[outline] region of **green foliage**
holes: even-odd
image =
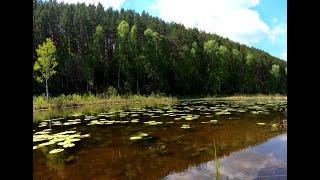
[[[94,94],[105,92],[105,88],[110,86],[115,87],[120,94],[130,94],[128,93],[147,95],[153,92],[174,95],[213,95],[241,93],[287,93],[287,76],[286,72],[287,63],[260,50],[246,46],[214,34],[205,33],[196,29],[187,29],[183,25],[174,23],[166,23],[162,20],[151,16],[146,13],[139,14],[130,10],[117,11],[110,8],[105,10],[101,4],[88,6],[84,4],[67,4],[54,1],[41,1],[37,0],[33,10],[33,17],[34,21],[33,28],[34,36],[33,41],[34,55],[38,55],[38,60],[34,59],[34,93],[38,95],[43,93],[44,89],[42,82],[50,77],[50,91],[54,96],[62,94],[83,94],[89,92]],[[40,57],[36,49],[45,44],[47,36],[53,38],[56,46],[49,42],[45,47],[51,49],[48,51],[41,50]],[[279,67],[272,70],[272,64],[277,64]],[[59,66],[57,66],[57,59],[59,59]]]
[[[63,94],[60,96],[47,99],[43,96],[33,96],[33,109],[38,110],[38,109],[61,108],[71,107],[76,106],[106,104],[120,104],[124,105],[137,104],[137,101],[141,105],[146,105],[165,104],[167,105],[176,102],[175,98],[165,96],[162,94],[153,94],[149,96],[135,95],[127,95],[123,96],[117,95],[116,96],[117,92],[115,88],[109,87],[106,93],[95,95],[89,94],[91,93],[82,95],[78,94],[65,95]],[[108,96],[105,94],[109,94]]]
[[[34,65],[34,71],[39,71],[41,75],[37,76],[37,80],[40,82],[43,82],[43,80],[48,80],[51,76],[55,74],[57,72],[53,69],[58,65],[58,63],[55,57],[56,48],[53,42],[50,38],[47,38],[45,42],[43,44],[38,46],[38,49],[36,49],[37,56],[38,56],[37,60]]]
[[[219,51],[217,51],[219,47],[218,48],[218,44],[214,41],[216,40],[210,40],[204,43],[204,51],[209,55],[211,55],[216,53]]]
[[[129,32],[129,25],[126,21],[122,20],[118,26],[117,29],[118,35],[120,38],[124,38],[127,37],[127,36]]]
[[[240,52],[236,49],[232,49],[232,54],[235,58],[239,58]]]
[[[254,58],[253,54],[249,53],[246,55],[246,63],[249,67],[250,66],[253,64]]]
[[[115,87],[109,86],[106,91],[105,93],[106,97],[113,97],[118,95],[118,91],[114,88]]]
[[[148,28],[144,31],[144,35],[148,37],[152,37],[153,31],[149,28]]]
[[[286,76],[287,74],[287,68],[286,66],[285,70]]]
[[[219,48],[219,52],[220,56],[225,57],[226,57],[228,53],[228,49],[224,46],[222,44]]]
[[[279,77],[279,73],[280,69],[279,65],[274,64],[273,66],[272,64],[272,68],[270,72],[275,78],[278,78]]]
[[[130,33],[130,37],[132,40],[136,40],[137,38],[137,29],[135,25],[133,26],[132,27]]]

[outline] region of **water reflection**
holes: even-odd
[[[247,179],[245,180],[254,179],[286,179],[287,169],[287,133],[280,135],[273,138],[264,143],[257,146],[248,148],[239,152],[232,153],[230,156],[224,157],[220,159],[220,179]],[[185,180],[198,179],[211,179],[215,177],[215,161],[208,161],[210,162],[203,163],[197,166],[189,168],[182,172],[173,172],[168,175],[163,179],[170,180],[177,180],[181,179]]]
[[[226,157],[221,159],[221,172],[223,179],[251,179],[268,176],[273,173],[280,174],[286,174],[286,164],[286,146],[279,146],[279,142],[273,140],[263,144],[259,144],[284,132],[271,130],[274,123],[278,123],[286,103],[276,102],[270,103],[236,102],[211,102],[190,101],[186,102],[180,102],[171,106],[137,107],[138,108],[121,107],[117,110],[113,107],[95,107],[83,109],[44,112],[44,114],[37,112],[34,118],[34,146],[39,147],[33,150],[34,179],[146,179],[151,180],[165,177],[169,179],[214,179],[215,174],[214,153],[213,142],[215,139],[218,157]],[[35,135],[44,134],[48,142],[54,134],[65,133],[71,131],[76,134],[91,134],[86,138],[75,142],[75,146],[66,148],[61,154],[48,154],[52,149],[63,148],[59,145],[60,141],[42,148],[38,143],[44,143]],[[140,133],[145,133],[149,136],[136,140],[131,140]],[[186,129],[180,128],[186,123],[192,128]],[[279,139],[286,145],[286,136]],[[37,124],[36,119],[45,120]],[[242,150],[251,146],[256,146],[248,150]],[[94,122],[99,122],[99,124],[87,125]],[[162,122],[155,125],[149,122]],[[47,126],[52,122],[53,127]],[[218,123],[211,123],[211,121],[218,121]],[[58,121],[61,125],[55,125]],[[132,121],[138,119],[137,123]],[[46,120],[49,116],[51,120]],[[48,128],[52,129],[47,132]]]

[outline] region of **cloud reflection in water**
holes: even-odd
[[[283,134],[270,139],[264,143],[254,147],[248,148],[244,150],[237,152],[233,153],[229,156],[221,158],[220,161],[220,179],[246,179],[246,180],[259,178],[260,177],[270,177],[270,178],[274,177],[286,179],[287,169],[287,134]],[[215,178],[215,160],[200,164],[197,166],[189,168],[182,172],[173,172],[168,175],[163,179],[170,180],[188,180],[199,179],[203,180]]]

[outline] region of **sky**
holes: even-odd
[[[167,22],[174,22],[183,24],[187,27],[195,27],[209,33],[215,33],[221,36],[226,37],[234,41],[263,50],[274,56],[287,61],[287,0],[58,0],[58,2],[75,3],[97,4],[99,1],[105,8],[112,7],[115,9],[132,9],[139,13],[145,11],[152,15],[160,18]]]

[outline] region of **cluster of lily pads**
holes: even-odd
[[[154,125],[163,124],[163,122],[149,121],[143,123],[150,125]]]
[[[173,123],[180,120],[184,120],[189,121],[198,119],[201,116],[212,119],[214,116],[229,115],[236,113],[244,113],[248,112],[253,115],[268,114],[270,110],[283,110],[286,106],[286,102],[264,101],[266,102],[242,101],[209,102],[200,100],[201,101],[182,101],[170,106],[157,107],[153,108],[152,107],[138,108],[131,108],[120,110],[115,110],[108,112],[103,112],[88,116],[83,114],[72,114],[64,118],[58,118],[41,122],[38,127],[41,128],[49,126],[72,126],[84,123],[89,126],[94,125],[109,125],[116,124],[139,123],[144,123],[152,126],[166,123],[156,119],[163,117],[172,118]]]
[[[187,116],[183,116],[180,118],[184,118],[186,120],[190,121],[191,120],[195,120],[199,118],[200,116],[201,115],[196,115],[188,114]]]
[[[257,123],[258,126],[265,127],[271,127],[271,131],[279,131],[280,129],[280,125],[277,123],[270,124],[264,123]]]
[[[267,114],[271,111],[280,111],[286,109],[286,102],[264,101],[266,102],[242,101],[209,102],[200,100],[202,101],[181,101],[171,106],[135,108],[130,108],[119,110],[113,110],[108,112],[92,113],[90,115],[80,114],[71,114],[66,117],[61,117],[54,119],[41,121],[38,125],[38,128],[50,128],[35,133],[33,139],[35,143],[41,142],[33,147],[35,149],[56,144],[60,147],[49,152],[54,153],[62,152],[64,148],[69,148],[75,146],[75,142],[79,141],[83,138],[91,135],[82,135],[73,131],[67,131],[55,134],[51,134],[51,128],[55,128],[53,126],[62,126],[72,127],[80,124],[83,125],[93,126],[97,125],[102,127],[119,124],[144,124],[148,126],[154,126],[166,124],[178,124],[182,123],[181,128],[184,129],[189,129],[191,128],[189,124],[182,124],[188,121],[193,121],[202,117],[200,122],[203,124],[220,124],[220,120],[213,119],[222,116],[227,116],[232,114],[247,113],[251,113],[252,115]],[[138,133],[138,134],[128,139],[132,140],[137,140],[149,137],[146,133]],[[259,126],[270,126],[275,129],[278,125],[267,125],[264,123],[258,123]],[[165,117],[166,121],[161,121],[159,117]],[[203,118],[209,119],[204,121]]]
[[[75,142],[79,141],[84,138],[90,137],[90,134],[85,134],[81,135],[81,133],[73,130],[70,130],[53,134],[51,133],[51,129],[46,129],[41,131],[34,133],[33,137],[33,141],[35,145],[33,147],[34,150],[40,148],[56,144],[61,147],[52,150],[48,153],[51,153],[49,154],[62,152],[65,148],[69,148],[75,146]]]

